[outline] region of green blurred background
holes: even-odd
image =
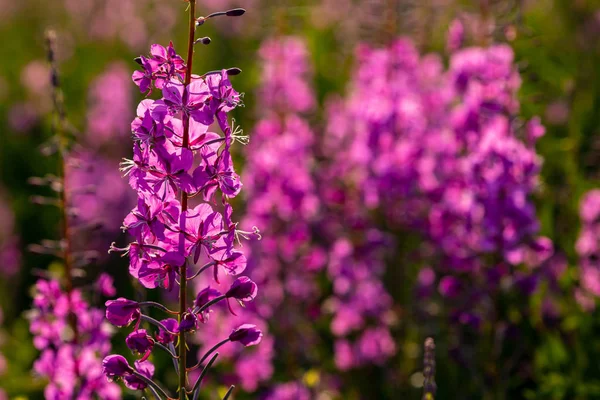
[[[600,185],[600,0],[493,1],[489,2],[440,0],[384,1],[253,0],[243,1],[199,0],[199,11],[242,6],[249,10],[244,19],[204,24],[203,34],[212,38],[212,44],[201,49],[195,65],[198,71],[235,66],[245,71],[235,82],[237,90],[245,93],[245,108],[235,110],[236,121],[250,132],[257,115],[255,97],[260,75],[256,52],[264,38],[288,33],[306,38],[314,67],[314,84],[320,104],[330,95],[344,92],[352,68],[354,47],[361,41],[381,46],[400,34],[412,38],[423,52],[443,52],[448,23],[457,16],[486,16],[495,22],[494,41],[508,43],[514,48],[523,83],[520,93],[521,115],[525,120],[538,114],[548,131],[537,147],[544,159],[543,187],[536,200],[543,231],[569,259],[569,272],[562,283],[566,296],[556,299],[566,316],[558,327],[548,328],[537,337],[534,378],[518,395],[542,399],[600,399],[600,320],[598,312],[582,313],[568,294],[579,276],[574,246],[579,230],[578,206],[582,193]],[[89,91],[95,79],[109,68],[121,68],[128,74],[136,67],[132,58],[146,53],[149,44],[173,41],[176,49],[184,49],[186,39],[186,4],[180,0],[20,0],[0,0],[0,198],[14,210],[14,223],[0,220],[18,236],[23,259],[17,274],[0,280],[0,304],[4,313],[1,349],[8,365],[0,379],[0,384],[11,397],[40,398],[43,383],[31,378],[29,370],[38,352],[32,347],[27,322],[21,316],[31,306],[30,287],[35,281],[32,269],[47,269],[52,259],[26,252],[27,245],[57,235],[58,212],[29,204],[30,196],[40,194],[39,189],[25,184],[29,176],[41,176],[54,169],[56,160],[40,156],[39,148],[50,136],[50,94],[45,79],[44,31],[50,27],[58,31],[59,61],[69,120],[80,132],[85,144],[91,97]],[[459,394],[469,371],[451,371],[443,366],[438,369],[439,398],[455,399],[468,398]],[[116,161],[129,153],[130,143],[126,125],[124,136],[96,146]],[[106,264],[115,276],[119,295],[125,295],[133,291],[124,265],[118,257]],[[132,84],[128,120],[132,117],[135,102],[143,98]],[[323,123],[322,110],[311,117],[316,127]],[[416,365],[398,365],[412,373]],[[410,395],[418,399],[418,390]]]

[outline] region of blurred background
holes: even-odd
[[[600,281],[600,0],[453,1],[449,0],[198,0],[198,14],[236,7],[248,9],[242,18],[215,19],[199,28],[213,43],[196,49],[195,73],[237,66],[244,72],[231,79],[235,88],[244,94],[245,107],[234,110],[235,122],[251,137],[248,146],[237,146],[234,157],[245,188],[235,202],[235,217],[247,231],[258,225],[263,239],[243,244],[249,259],[249,274],[259,285],[259,298],[238,318],[257,324],[266,331],[263,343],[247,352],[225,351],[202,397],[215,399],[230,384],[236,384],[237,399],[419,399],[423,394],[423,343],[428,336],[435,339],[437,399],[599,399],[600,391],[600,315],[597,308]],[[125,259],[106,253],[111,243],[127,244],[120,228],[123,217],[135,206],[135,195],[117,168],[122,157],[131,157],[130,123],[143,96],[131,80],[135,57],[148,53],[151,43],[172,44],[181,55],[186,47],[186,3],[181,0],[0,0],[0,272],[1,340],[0,385],[6,398],[42,399],[47,380],[32,369],[41,347],[33,344],[29,319],[34,285],[39,276],[61,277],[61,265],[52,256],[29,250],[45,239],[59,239],[59,212],[35,199],[49,193],[29,179],[57,173],[57,157],[42,155],[51,147],[52,103],[43,32],[52,27],[57,33],[57,57],[65,98],[66,114],[76,136],[78,160],[68,187],[78,211],[78,223],[96,225],[92,233],[77,235],[76,244],[94,260],[75,281],[94,305],[116,296],[111,286],[99,288],[98,278],[112,277],[118,296],[158,299],[159,294],[132,285]],[[227,333],[237,320],[224,314],[211,320],[196,336],[198,348]],[[169,359],[154,358],[158,381],[173,382]],[[114,331],[113,347],[126,353],[123,332]],[[140,395],[123,388],[123,399]]]

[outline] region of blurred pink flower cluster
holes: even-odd
[[[591,311],[595,309],[595,298],[600,297],[600,190],[597,189],[588,191],[583,197],[580,204],[581,231],[575,247],[577,253],[580,259],[580,282],[581,288],[577,290],[575,296],[580,305],[586,310]]]
[[[416,289],[423,304],[440,297],[452,325],[477,330],[494,315],[498,294],[512,289],[528,297],[543,280],[555,288],[565,262],[555,254],[551,240],[540,236],[533,197],[538,189],[541,161],[534,146],[545,131],[538,118],[521,122],[516,94],[521,84],[511,47],[503,45],[464,48],[459,26],[452,27],[448,69],[437,54],[421,55],[409,40],[400,38],[381,50],[362,45],[357,50],[357,65],[345,98],[328,101],[325,129],[315,128],[306,117],[317,103],[311,88],[310,55],[301,39],[289,36],[266,40],[260,51],[263,73],[259,93],[261,116],[252,133],[243,176],[247,191],[247,208],[244,222],[269,232],[264,240],[250,245],[248,270],[260,265],[253,274],[263,294],[247,311],[260,319],[273,318],[269,331],[276,341],[286,339],[284,356],[312,362],[305,349],[317,346],[320,334],[310,328],[316,321],[329,320],[336,368],[341,371],[374,364],[382,365],[397,353],[394,329],[398,316],[389,289],[398,283],[386,281],[385,276],[398,267],[389,261],[399,256],[396,233],[411,230],[420,236],[415,262],[425,266],[417,276]],[[253,391],[261,379],[244,386]],[[299,377],[302,371],[294,370],[289,375]]]

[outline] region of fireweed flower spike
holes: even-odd
[[[179,289],[179,309],[175,312],[158,303],[133,301],[121,298],[107,302],[106,318],[116,326],[128,326],[134,323],[133,330],[127,337],[126,344],[139,357],[133,368],[121,368],[124,359],[112,355],[106,358],[104,370],[108,378],[121,376],[128,388],[135,390],[149,389],[165,397],[167,393],[153,380],[154,366],[147,361],[156,347],[164,350],[172,357],[179,380],[175,391],[182,400],[190,393],[197,399],[200,377],[189,391],[187,372],[200,366],[188,368],[186,362],[189,343],[185,334],[203,329],[209,321],[210,307],[224,300],[234,299],[241,303],[255,299],[258,286],[247,277],[239,277],[225,294],[209,287],[199,292],[193,304],[188,302],[187,282],[206,272],[218,284],[218,271],[222,270],[233,276],[245,270],[246,259],[235,245],[238,238],[250,238],[253,233],[241,231],[231,219],[232,208],[227,201],[239,194],[242,184],[235,170],[231,154],[233,142],[243,142],[240,131],[232,128],[226,114],[241,104],[241,95],[233,88],[229,76],[236,75],[241,71],[235,68],[199,75],[192,74],[194,44],[210,44],[209,38],[196,39],[196,27],[217,16],[238,16],[244,14],[244,9],[236,9],[197,18],[195,0],[189,2],[189,38],[186,58],[179,56],[171,43],[166,47],[156,44],[151,46],[150,54],[136,59],[142,70],[133,73],[132,79],[143,93],[161,92],[162,97],[156,100],[146,99],[141,102],[131,126],[133,141],[133,159],[122,162],[121,169],[128,177],[130,186],[138,193],[138,205],[126,216],[122,228],[136,239],[122,250],[112,245],[110,251],[120,251],[129,255],[131,275],[147,288]],[[247,346],[259,343],[263,334],[254,325],[242,325],[241,330],[220,342],[209,354],[219,346],[231,341],[237,341]],[[177,318],[167,318],[159,321],[144,313],[147,306],[169,314],[176,314]],[[189,273],[201,256],[207,257],[209,262],[194,273]],[[222,135],[207,130],[216,119]],[[193,207],[188,204],[190,196],[199,194],[195,199],[205,199]],[[148,323],[150,327],[139,327],[143,323]]]
[[[64,268],[59,278],[41,278],[36,282],[33,309],[29,312],[30,330],[34,338],[34,346],[41,351],[41,356],[34,362],[33,371],[48,381],[44,391],[45,399],[79,398],[83,399],[95,397],[103,399],[117,399],[121,398],[119,387],[103,377],[100,361],[110,350],[110,327],[103,319],[103,312],[89,304],[76,284],[76,279],[86,273],[80,268],[87,265],[93,257],[93,252],[76,250],[73,241],[75,232],[80,233],[85,230],[94,229],[93,224],[77,224],[74,216],[75,194],[91,191],[89,187],[73,187],[77,179],[71,172],[81,163],[75,156],[71,128],[67,121],[55,58],[55,35],[53,31],[48,31],[46,37],[51,74],[52,97],[56,116],[53,122],[54,135],[50,141],[54,145],[43,148],[53,149],[59,162],[58,174],[28,180],[35,185],[45,185],[58,194],[58,199],[39,197],[37,203],[57,205],[61,213],[61,232],[59,241],[45,240],[40,244],[29,246],[32,251],[56,256],[60,259]],[[125,360],[111,358],[106,360],[104,368],[108,376],[114,378],[128,372],[129,368]],[[114,291],[111,278],[102,274],[98,281],[91,285],[102,295]],[[124,323],[122,314],[119,323]]]

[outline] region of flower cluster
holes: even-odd
[[[55,62],[55,34],[50,31],[47,35],[48,53],[51,69],[52,95],[56,112],[55,135],[45,148],[57,150],[60,168],[57,176],[49,174],[43,177],[33,177],[28,180],[31,185],[46,186],[58,194],[57,198],[38,196],[32,198],[33,203],[57,206],[61,213],[61,240],[45,240],[40,244],[29,245],[30,250],[37,253],[54,255],[60,259],[63,269],[57,276],[44,272],[36,284],[32,310],[28,314],[34,345],[42,353],[35,362],[33,369],[36,374],[48,381],[44,392],[46,398],[59,399],[90,399],[98,397],[105,399],[121,399],[121,392],[119,387],[104,378],[99,360],[110,351],[111,327],[104,320],[102,311],[92,306],[84,297],[82,292],[75,284],[76,277],[86,277],[86,272],[82,267],[88,265],[96,252],[83,249],[74,239],[73,229],[77,229],[80,235],[89,227],[87,222],[78,218],[78,204],[74,194],[91,191],[87,181],[70,181],[71,174],[81,166],[66,130],[68,126]],[[101,274],[96,285],[97,295],[106,295],[114,292],[111,276]]]
[[[30,329],[34,337],[34,345],[42,353],[34,364],[33,371],[49,381],[44,393],[46,398],[67,399],[72,398],[91,399],[95,396],[104,399],[121,399],[121,394],[119,387],[113,383],[107,382],[102,372],[99,358],[110,352],[110,339],[112,332],[110,325],[105,322],[102,310],[91,307],[83,297],[80,290],[74,289],[69,293],[63,290],[59,281],[41,279],[36,284],[33,303],[34,309],[29,312]],[[72,328],[69,322],[76,316],[76,328]]]
[[[164,394],[164,390],[152,380],[154,368],[148,360],[154,348],[162,348],[178,362],[179,389],[197,397],[202,375],[191,389],[186,386],[187,372],[195,370],[207,361],[211,366],[216,357],[215,350],[228,342],[238,342],[244,346],[256,345],[261,341],[262,333],[255,325],[245,324],[233,328],[225,339],[206,351],[194,368],[186,365],[186,334],[202,331],[217,303],[224,302],[232,314],[236,313],[234,301],[242,305],[253,300],[257,293],[257,285],[246,276],[238,276],[246,269],[246,259],[235,243],[258,232],[242,231],[232,219],[233,210],[228,201],[239,194],[242,184],[233,164],[231,150],[235,141],[246,142],[240,131],[229,124],[227,114],[241,103],[241,95],[232,87],[229,76],[238,73],[238,69],[214,71],[199,76],[192,74],[191,65],[194,44],[211,42],[201,39],[190,41],[187,62],[176,53],[172,43],[166,48],[158,44],[152,45],[149,56],[135,59],[144,69],[133,73],[132,79],[142,93],[150,94],[155,90],[161,91],[162,97],[156,100],[146,99],[141,101],[131,127],[134,142],[133,158],[123,161],[121,170],[128,176],[130,186],[138,193],[137,204],[124,219],[123,227],[135,240],[124,249],[111,246],[112,251],[125,251],[130,258],[129,273],[146,288],[179,289],[179,311],[175,312],[158,303],[133,301],[122,298],[106,302],[106,317],[114,325],[123,327],[133,324],[133,330],[126,339],[126,344],[139,358],[132,367],[120,354],[105,357],[102,368],[109,379],[123,378],[127,387],[136,390],[149,389]],[[187,283],[209,269],[217,286],[223,276],[237,276],[224,292],[210,285],[199,291],[193,303],[188,305]],[[236,9],[195,19],[195,5],[193,1],[190,5],[190,35],[194,35],[196,26],[213,17],[220,15],[235,16],[243,14],[243,10]],[[154,306],[169,314],[177,314],[178,319],[168,318],[158,321],[149,316],[141,307]],[[192,275],[192,268],[201,258],[207,262]],[[154,326],[154,332],[140,327],[143,320]],[[215,122],[224,135],[213,132],[210,127]],[[191,198],[203,200],[192,206],[188,203]]]
[[[488,329],[499,329],[500,299],[507,292],[529,296],[544,280],[555,291],[566,262],[554,252],[552,241],[541,236],[532,198],[537,189],[541,163],[534,144],[545,132],[537,117],[526,123],[518,119],[519,105],[516,96],[520,81],[509,46],[461,48],[464,42],[458,24],[452,25],[449,68],[445,69],[439,55],[421,55],[408,39],[399,39],[381,50],[359,45],[356,66],[347,97],[328,102],[324,134],[319,136],[302,115],[316,103],[308,82],[307,53],[297,38],[268,39],[261,50],[265,76],[259,91],[263,113],[253,132],[253,142],[248,147],[248,164],[243,176],[248,196],[246,221],[277,233],[250,247],[248,270],[261,266],[253,275],[263,294],[250,310],[259,318],[277,318],[278,325],[269,327],[271,333],[288,338],[285,350],[302,357],[304,348],[318,346],[319,331],[304,329],[300,340],[290,340],[290,327],[309,326],[315,319],[330,316],[330,332],[334,338],[335,366],[342,371],[385,362],[396,354],[394,298],[387,292],[394,289],[384,276],[401,276],[404,263],[390,268],[389,261],[406,256],[393,237],[401,232],[416,231],[419,245],[411,251],[409,263],[425,266],[415,273],[419,304],[410,308],[426,313],[441,308],[453,327],[481,333],[485,322]],[[331,287],[318,283],[323,275]]]
[[[329,140],[332,144],[349,150],[339,153],[337,176],[346,176],[349,182],[358,187],[364,202],[375,210],[382,210],[388,222],[399,226],[417,228],[427,239],[428,262],[439,263],[439,290],[444,297],[455,298],[460,294],[462,304],[475,306],[483,304],[480,296],[489,293],[487,284],[496,285],[515,265],[527,264],[530,268],[511,277],[526,290],[532,290],[536,283],[531,278],[531,269],[542,264],[554,252],[548,239],[536,237],[539,227],[531,197],[536,188],[541,163],[533,146],[544,131],[537,120],[530,121],[524,129],[518,130],[515,118],[518,106],[515,95],[521,81],[513,65],[512,49],[503,45],[458,50],[452,54],[448,71],[444,71],[440,58],[431,55],[420,57],[414,46],[406,40],[399,40],[386,49],[375,50],[364,47],[359,50],[359,66],[355,75],[354,88],[341,113],[331,120]],[[486,311],[473,312],[462,310],[455,317],[464,323],[476,325]],[[472,279],[486,281],[483,287],[466,291],[462,278]],[[338,146],[341,139],[346,146]]]
[[[596,307],[594,298],[600,296],[600,190],[596,189],[586,193],[582,199],[580,205],[580,215],[582,226],[580,234],[575,247],[577,253],[580,259],[580,280],[581,288],[576,293],[576,298],[583,308],[587,310],[592,310]]]

